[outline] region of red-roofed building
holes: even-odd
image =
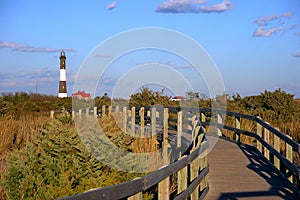
[[[86,99],[87,100],[91,98],[91,96],[88,92],[87,94],[84,90],[82,91],[78,91],[77,93],[73,93],[72,96],[72,97],[76,97],[80,99]]]
[[[184,99],[184,97],[182,96],[175,96],[170,100],[173,101],[180,101]]]

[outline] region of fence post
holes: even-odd
[[[200,156],[200,171],[201,171],[206,168],[208,164],[207,157],[207,150],[205,150]],[[207,186],[207,175],[200,184],[200,191],[203,191]],[[203,143],[200,144],[203,145]]]
[[[100,117],[104,117],[106,114],[106,112],[105,107],[106,109],[105,105],[102,105],[102,116]]]
[[[192,123],[191,121],[192,127],[192,140],[194,141],[196,137],[195,133],[196,134],[195,132],[197,124],[197,119],[196,121],[197,117],[195,114],[193,117],[192,115]],[[194,146],[195,148],[195,144],[194,142]]]
[[[124,121],[123,127],[125,132],[127,131],[127,107],[123,107]]]
[[[94,107],[94,111],[93,112],[96,119],[97,117],[97,107]]]
[[[179,111],[177,114],[177,148],[179,152],[179,158],[181,155],[181,150],[180,150],[182,143],[182,111]]]
[[[135,114],[136,110],[135,112],[135,107],[132,107],[131,110],[131,130],[133,135],[135,132]]]
[[[235,117],[235,127],[236,129],[240,129],[241,118],[239,117]],[[240,133],[235,132],[234,136],[236,137],[234,139],[239,142],[240,142]]]
[[[80,109],[79,108],[78,113],[79,119],[81,119],[82,115],[82,110]]]
[[[89,107],[87,107],[86,110],[86,114],[88,117],[89,113]]]
[[[118,104],[115,108],[115,114],[117,114],[117,116],[120,110],[119,106]]]
[[[148,116],[151,120],[151,111],[149,109],[147,112],[147,118]],[[150,121],[149,126],[151,126],[151,122]],[[147,123],[146,124],[147,126]]]
[[[164,108],[163,123],[163,147],[167,149],[164,149],[167,151],[168,146],[168,120],[169,116],[168,112],[168,108]],[[166,155],[167,153],[166,151]]]
[[[170,195],[169,180],[170,178],[168,177],[166,178],[160,182],[158,184],[158,199],[161,200],[169,200]]]
[[[50,111],[50,118],[53,119],[54,117],[54,111]]]
[[[109,117],[112,113],[112,108],[111,104],[108,108],[108,115]]]
[[[293,162],[293,150],[292,146],[287,143],[285,143],[286,155],[286,159],[290,161],[292,164]],[[288,173],[292,171],[290,169],[286,169],[286,174],[288,178],[288,179],[292,184],[293,182],[293,177],[292,173]],[[287,136],[287,137],[291,139],[293,138],[288,135]]]
[[[156,133],[156,109],[154,106],[151,110],[151,137],[155,135]]]
[[[200,166],[200,162],[199,157],[197,158],[191,162],[190,167],[190,182],[193,182],[194,179],[197,178]],[[192,197],[189,199],[193,200],[197,199],[198,200],[199,198],[199,184],[192,193],[190,197]],[[194,150],[193,148],[192,152]]]
[[[218,124],[222,124],[223,122],[221,113],[217,113],[217,122]],[[218,136],[222,136],[222,128],[217,127],[217,131],[219,132],[217,132]]]
[[[277,135],[273,134],[274,136],[274,148],[279,154],[280,152],[280,139]],[[274,164],[277,169],[280,170],[280,162],[279,158],[274,155]]]
[[[142,200],[142,192],[138,193],[128,198],[128,200]]]
[[[257,122],[257,134],[261,139],[262,137],[262,125]],[[263,153],[262,147],[262,143],[257,140],[257,149],[261,152],[259,153]],[[258,117],[257,117],[257,118],[261,119]]]
[[[264,132],[264,141],[268,143],[269,144],[270,144],[270,140],[269,133],[270,135],[269,129],[268,131],[265,127]],[[264,148],[264,155],[269,161],[270,159],[270,154],[269,150],[265,147]]]
[[[164,126],[163,133],[163,161],[165,165],[167,165],[169,164],[168,153],[168,108],[164,108],[163,121]],[[168,200],[170,196],[170,177],[168,177],[162,181],[158,184],[158,199],[161,200]],[[156,119],[156,110],[154,107],[152,110],[152,120],[154,115],[155,121]],[[156,126],[156,122],[154,125]],[[152,125],[153,127],[153,124]]]
[[[72,110],[72,120],[76,119],[75,118],[75,112],[76,111]]]
[[[204,112],[201,112],[200,115],[201,122],[206,122],[206,117]]]
[[[178,171],[178,181],[177,179],[178,185],[178,189],[177,193],[179,194],[184,191],[187,187],[187,181],[188,173],[188,169],[186,165],[185,167]],[[185,155],[180,158],[179,159],[179,160],[187,156]]]
[[[144,123],[145,125],[144,116],[144,107],[141,107],[140,110],[140,120],[141,132],[141,136],[144,137]]]

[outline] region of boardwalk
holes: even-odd
[[[205,198],[205,200],[223,199],[229,200],[242,199],[259,199],[263,200],[268,199],[272,200],[279,199],[299,199],[293,195],[291,190],[287,188],[282,179],[276,174],[273,171],[261,157],[260,157],[255,149],[250,148],[220,139],[209,154],[208,159],[210,170],[208,177],[209,186],[210,188],[208,194]]]

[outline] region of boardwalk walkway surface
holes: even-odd
[[[287,187],[285,183],[272,169],[258,153],[256,149],[247,147],[244,145],[240,145],[221,139],[220,138],[212,150],[208,155],[209,168],[210,170],[208,177],[209,186],[210,188],[205,200],[224,199],[228,200],[245,199],[249,200],[252,199],[259,199],[263,200],[267,199],[271,200],[282,199],[291,199],[295,200],[299,198]]]

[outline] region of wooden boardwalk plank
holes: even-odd
[[[250,148],[220,139],[218,141],[212,150],[208,155],[208,159],[210,170],[208,177],[209,186],[210,188],[205,200],[224,199],[228,200],[245,199],[249,200],[252,199],[270,199],[274,200],[279,199],[297,199],[296,195],[286,186],[284,182],[267,164],[258,153],[255,149]]]

